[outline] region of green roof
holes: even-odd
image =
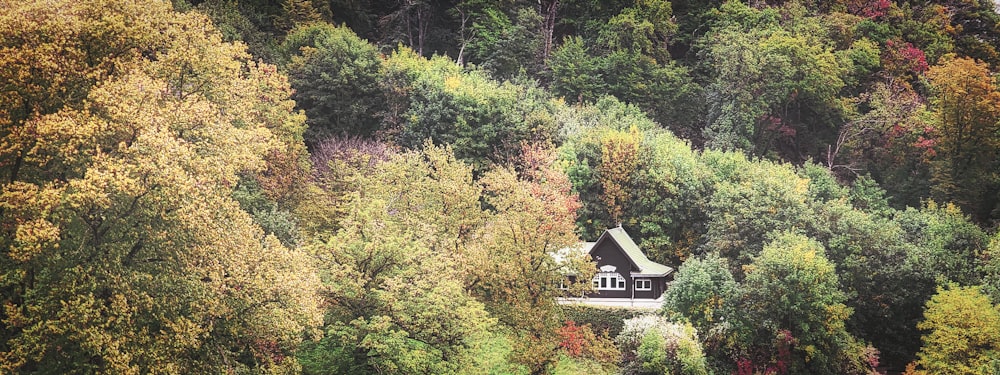
[[[604,233],[610,236],[619,246],[639,269],[639,272],[633,272],[634,275],[652,276],[661,276],[669,274],[674,270],[671,267],[661,264],[649,260],[632,239],[620,226],[616,228],[609,229]]]

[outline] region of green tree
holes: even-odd
[[[847,170],[853,173],[867,173],[887,191],[894,207],[919,206],[920,200],[929,196],[931,183],[930,161],[937,153],[934,148],[934,115],[927,109],[926,101],[910,85],[894,80],[875,83],[871,89],[859,96],[857,108],[867,108],[866,112],[855,115],[853,119],[841,127],[837,142],[831,145],[826,155],[826,167],[843,176]]]
[[[330,136],[343,134],[369,136],[376,134],[382,127],[377,115],[386,103],[379,82],[383,73],[382,60],[376,48],[357,36],[349,29],[322,23],[301,26],[291,31],[281,46],[289,61],[286,67],[289,73],[289,79],[296,91],[294,97],[299,108],[303,109],[308,117],[309,127],[305,135],[308,143],[315,144]]]
[[[742,279],[743,270],[739,267],[749,263],[751,258],[757,255],[768,241],[771,232],[789,231],[807,227],[816,219],[808,203],[809,181],[796,175],[789,166],[765,161],[749,161],[740,153],[711,151],[702,154],[702,160],[713,172],[714,190],[708,199],[706,211],[708,218],[704,247],[704,251],[717,251],[719,255],[730,259],[730,264],[737,279]]]
[[[540,371],[554,359],[557,341],[555,330],[561,326],[560,315],[555,299],[565,293],[557,287],[565,277],[561,272],[565,266],[555,262],[551,253],[579,243],[575,230],[575,218],[579,203],[566,176],[556,165],[556,155],[549,147],[526,147],[522,159],[512,166],[497,168],[486,173],[481,180],[484,188],[484,202],[494,209],[487,223],[476,233],[479,243],[470,247],[469,284],[472,291],[501,322],[514,329],[516,335],[515,354],[518,362],[527,364],[532,371]],[[572,269],[577,276],[578,283],[570,288],[570,293],[578,293],[590,287],[589,281],[596,269],[587,255],[572,258]]]
[[[763,350],[757,360],[783,362],[790,373],[836,374],[868,372],[875,365],[859,361],[861,347],[846,330],[845,323],[853,311],[844,304],[846,296],[839,288],[839,279],[834,266],[826,257],[822,245],[808,237],[787,232],[778,233],[746,269],[747,275],[742,287],[741,325],[738,329],[741,340],[749,340],[751,350]],[[789,347],[786,358],[781,358],[785,345]],[[769,357],[777,351],[776,359]]]
[[[988,295],[995,304],[1000,304],[1000,239],[995,233],[991,238],[985,256],[986,261],[982,264],[983,280],[982,290],[984,294]]]
[[[469,46],[469,61],[482,67],[498,79],[511,79],[524,73],[533,78],[544,69],[542,55],[545,41],[541,34],[543,19],[534,7],[512,7],[512,9],[490,6],[484,10],[484,16],[472,25],[477,37]]]
[[[547,147],[526,147],[516,167],[491,169],[478,181],[473,180],[473,167],[456,159],[451,149],[426,145],[422,151],[412,151],[380,161],[375,159],[376,168],[358,168],[348,188],[347,212],[334,236],[320,234],[311,251],[320,262],[329,310],[326,339],[303,356],[308,372],[321,373],[328,367],[336,372],[455,373],[487,362],[497,369],[515,363],[536,371],[555,359],[559,318],[554,299],[563,293],[558,286],[565,276],[560,271],[575,269],[581,280],[589,280],[594,266],[582,256],[573,257],[570,264],[557,264],[549,254],[577,242],[573,229],[576,198],[570,194],[568,179],[552,165],[556,157]],[[500,364],[481,348],[510,347]],[[579,291],[590,282],[582,282],[571,290]]]
[[[197,5],[195,9],[207,15],[222,35],[224,41],[229,42],[241,41],[247,45],[248,52],[255,57],[272,64],[277,64],[279,60],[278,46],[280,42],[277,32],[272,26],[271,15],[264,9],[248,2],[239,2],[231,0],[208,0]]]
[[[478,205],[480,189],[472,184],[470,168],[458,162],[444,150],[430,148],[427,154],[410,153],[392,157],[373,170],[357,170],[357,189],[349,194],[347,214],[335,235],[321,237],[310,251],[319,262],[326,286],[326,303],[329,307],[327,333],[323,343],[304,355],[308,360],[306,370],[310,373],[336,372],[395,373],[433,372],[454,373],[473,364],[473,337],[483,337],[497,323],[465,289],[463,267],[459,262],[457,248],[482,218]]]
[[[1000,354],[1000,312],[981,291],[979,287],[959,287],[953,285],[947,288],[938,288],[938,292],[927,303],[923,321],[918,324],[918,328],[927,332],[922,338],[923,346],[918,354],[917,364],[920,368],[915,374],[960,374],[977,375],[995,374],[1000,365],[998,361]]]
[[[438,56],[428,60],[415,54],[412,50],[403,49],[396,52],[386,60],[387,71],[382,84],[388,98],[387,108],[384,114],[387,138],[404,147],[414,149],[422,147],[429,138],[436,145],[450,144],[460,159],[472,163],[478,172],[485,171],[491,163],[502,163],[518,154],[522,141],[554,141],[557,134],[557,122],[553,115],[558,104],[533,83],[499,82],[489,79],[482,70],[466,71],[449,59]]]
[[[312,0],[283,0],[281,4],[283,12],[281,16],[275,20],[276,26],[284,30],[290,30],[299,25],[307,25],[312,23],[321,22],[322,16]]]
[[[561,95],[578,102],[587,102],[594,101],[607,91],[603,76],[605,69],[601,59],[592,55],[580,37],[568,37],[563,42],[554,52],[548,63],[552,71],[553,81],[550,87],[557,95]]]
[[[704,259],[692,258],[686,261],[679,269],[674,281],[664,295],[664,303],[661,313],[669,317],[676,314],[688,320],[697,328],[703,332],[709,332],[711,328],[720,323],[726,318],[733,319],[732,314],[738,293],[737,284],[729,270],[726,260],[714,255],[708,255]]]
[[[919,333],[916,329],[916,324],[921,318],[921,306],[934,293],[935,273],[929,272],[916,246],[909,241],[901,224],[886,217],[881,217],[852,208],[843,201],[835,201],[816,205],[818,227],[810,232],[812,236],[824,244],[828,258],[835,264],[842,289],[849,296],[844,303],[855,311],[847,322],[848,329],[859,337],[871,342],[881,351],[881,364],[901,369],[912,357],[919,347]]]
[[[919,210],[912,208],[897,212],[894,218],[904,231],[907,241],[916,246],[915,253],[918,265],[940,282],[954,282],[964,286],[980,285],[982,278],[979,267],[989,242],[988,235],[976,225],[954,205],[939,205],[933,201],[928,201],[924,207]]]
[[[684,66],[672,61],[667,50],[669,37],[677,29],[671,18],[670,3],[659,1],[639,1],[607,20],[607,25],[601,27],[596,40],[577,37],[567,37],[548,62],[552,70],[552,88],[556,94],[580,102],[593,100],[603,95],[612,95],[623,101],[639,106],[656,121],[685,137],[699,135],[703,112],[702,87],[693,81],[691,71]],[[587,4],[586,7],[601,8],[596,4]]]
[[[673,13],[670,2],[659,0],[637,0],[632,6],[626,7],[618,14],[610,18],[600,33],[598,40],[599,43],[613,50],[632,50],[654,58],[660,62],[670,61],[667,49],[671,37],[677,30],[677,26],[673,19]]]
[[[602,198],[607,209],[612,223],[621,223],[624,207],[631,199],[632,176],[637,168],[639,161],[640,134],[634,126],[628,133],[622,132],[610,132],[601,139],[601,159],[597,172],[604,192]]]
[[[689,323],[677,323],[668,321],[662,317],[654,315],[646,315],[626,320],[621,334],[616,338],[626,360],[626,371],[630,370],[641,374],[670,374],[705,375],[710,374],[697,332]]]
[[[819,153],[815,140],[832,139],[833,131],[840,123],[840,106],[837,95],[845,84],[842,78],[846,71],[837,59],[828,41],[809,24],[819,21],[808,17],[794,3],[785,8],[753,9],[742,3],[730,1],[722,6],[719,23],[705,38],[704,60],[713,73],[713,82],[707,87],[710,109],[709,124],[704,131],[707,146],[725,150],[742,150],[754,155],[769,156],[773,153],[792,160]]]

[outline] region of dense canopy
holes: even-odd
[[[995,4],[984,0],[707,1],[703,0],[373,1],[313,0],[0,0],[0,373],[379,373],[868,374],[876,372],[993,374],[1000,370],[1000,174],[1000,19]],[[586,256],[556,262],[550,254],[621,225],[649,259],[678,269],[658,312],[561,307],[557,298],[589,292],[595,264]]]

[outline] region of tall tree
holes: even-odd
[[[790,231],[808,227],[816,219],[808,204],[808,181],[796,175],[787,166],[766,161],[751,162],[739,153],[723,152],[705,152],[701,158],[713,172],[714,181],[718,181],[714,187],[706,205],[707,220],[703,251],[715,251],[721,256],[729,258],[733,273],[738,279],[742,279],[743,271],[742,266],[748,264],[766,245],[772,232]]]
[[[772,153],[794,162],[805,161],[810,155],[819,154],[815,140],[833,138],[834,130],[840,122],[841,110],[837,97],[840,90],[845,84],[841,77],[845,72],[844,66],[836,59],[829,41],[808,24],[818,20],[806,16],[794,3],[786,4],[787,9],[752,9],[739,2],[727,2],[721,9],[719,26],[705,36],[705,60],[714,72],[714,82],[707,88],[710,108],[709,123],[704,132],[708,147],[729,150],[737,149],[756,155],[767,156]]]
[[[624,207],[630,201],[632,194],[632,179],[639,162],[640,135],[637,129],[633,127],[629,132],[611,132],[601,139],[601,161],[598,168],[598,174],[604,191],[602,197],[609,213],[612,223],[621,223]]]
[[[708,255],[704,259],[694,258],[688,260],[680,267],[674,281],[664,295],[664,303],[662,313],[669,317],[675,314],[685,318],[702,332],[709,332],[714,326],[724,323],[726,318],[732,319],[733,315],[729,314],[734,310],[738,294],[737,285],[733,276],[729,271],[726,260],[715,255]]]
[[[476,366],[474,347],[476,340],[495,328],[496,322],[465,288],[464,258],[460,250],[470,238],[471,231],[482,224],[484,217],[479,208],[480,188],[472,183],[471,168],[457,161],[443,149],[430,148],[423,154],[413,152],[395,156],[384,162],[376,161],[377,168],[356,170],[356,190],[349,192],[348,211],[334,236],[318,235],[319,242],[309,248],[319,262],[326,286],[324,296],[328,310],[327,337],[303,354],[308,373],[453,373]]]
[[[566,176],[556,165],[556,156],[551,147],[539,146],[525,146],[523,157],[513,167],[497,168],[487,173],[482,179],[485,203],[495,209],[487,223],[477,234],[480,244],[471,248],[470,287],[474,294],[483,300],[489,310],[503,323],[513,328],[516,336],[515,354],[519,362],[527,364],[533,372],[541,372],[553,358],[558,338],[554,334],[561,323],[555,299],[564,293],[558,288],[567,269],[576,274],[578,284],[571,286],[571,293],[578,293],[587,287],[596,269],[590,261],[589,256],[578,254],[570,258],[570,266],[556,263],[551,254],[578,243],[574,223],[579,203]]]
[[[263,175],[274,166],[269,156],[301,148],[302,118],[291,111],[290,88],[273,66],[253,64],[241,45],[225,43],[206,17],[196,12],[177,14],[165,2],[111,2],[21,2],[2,5],[10,11],[0,15],[0,43],[11,51],[4,73],[31,71],[33,66],[45,66],[49,73],[33,76],[4,74],[5,99],[28,111],[3,114],[1,141],[16,163],[5,167],[7,178],[0,187],[2,240],[0,297],[6,307],[0,315],[0,368],[7,372],[105,373],[290,371],[298,366],[291,354],[304,336],[322,320],[315,298],[318,280],[303,253],[282,246],[274,236],[266,236],[231,196],[239,177]],[[38,79],[51,80],[46,88],[37,85]],[[39,64],[44,61],[65,61],[58,65]],[[51,34],[58,28],[70,34]]]
[[[1000,150],[1000,135],[997,131],[1000,126],[1000,92],[986,64],[967,58],[945,57],[939,64],[931,68],[927,75],[934,89],[933,103],[937,117],[936,142],[937,157],[932,164],[932,197],[943,202],[954,202],[970,212],[979,222],[991,217],[991,211],[997,207],[998,179],[992,175]]]
[[[792,373],[834,374],[865,373],[875,365],[858,360],[862,348],[844,327],[852,311],[844,303],[847,297],[838,287],[839,281],[834,266],[826,257],[822,245],[807,237],[786,232],[778,235],[747,268],[747,277],[742,286],[742,308],[745,312],[741,319],[742,339],[755,340],[751,347],[764,345],[765,356],[756,358],[755,363],[769,361],[781,371]]]
[[[305,135],[307,143],[314,145],[333,135],[348,135],[371,136],[379,132],[381,123],[377,115],[386,103],[379,82],[383,72],[382,59],[376,48],[346,28],[322,23],[302,26],[291,31],[282,44],[282,48],[289,60],[287,66],[290,81],[295,91],[294,98],[298,107],[303,109],[308,117],[308,128]]]

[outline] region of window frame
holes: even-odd
[[[623,291],[627,290],[627,281],[619,272],[598,272],[591,281],[595,290],[602,291],[606,290],[611,291]]]
[[[633,286],[635,291],[652,291],[652,283],[650,278],[637,278],[633,280]],[[645,287],[640,287],[640,283],[645,284]]]

